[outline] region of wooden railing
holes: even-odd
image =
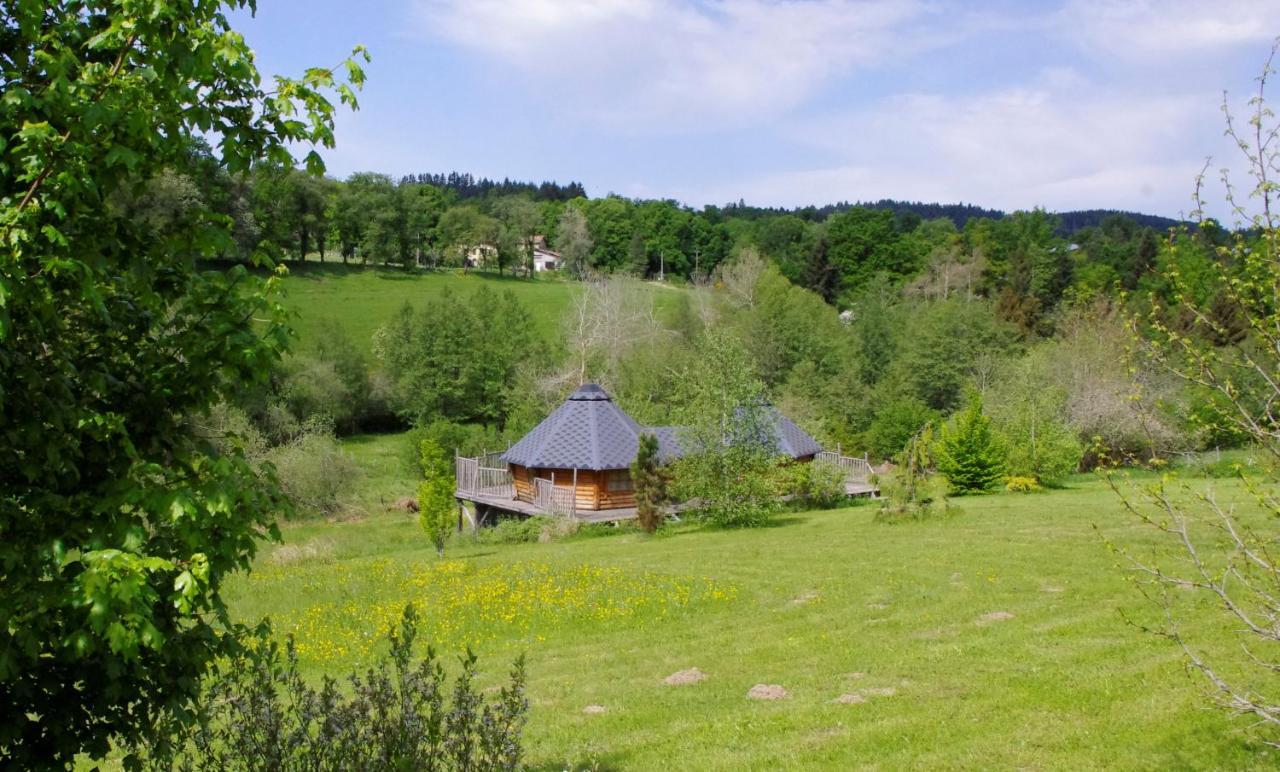
[[[873,473],[867,457],[850,457],[842,455],[837,451],[820,451],[815,458],[816,462],[833,464],[844,471],[846,482],[859,483],[867,483]]]
[[[572,518],[576,516],[576,491],[574,487],[556,486],[552,480],[544,478],[534,478],[534,503],[536,507],[550,514],[564,515]]]
[[[515,498],[514,481],[510,472],[506,467],[485,465],[485,461],[493,462],[499,454],[487,454],[476,458],[471,458],[458,456],[455,460],[455,473],[456,491],[464,493],[477,493],[502,498]]]

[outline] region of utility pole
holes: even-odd
[[[665,275],[665,260],[664,251],[660,250],[660,270],[658,278],[659,282],[663,282]]]

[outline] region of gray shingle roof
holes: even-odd
[[[582,386],[535,428],[509,449],[502,457],[503,462],[529,467],[598,470],[627,468],[635,458],[638,448],[638,438],[643,429],[629,416],[614,404],[608,394],[599,385],[587,384]]]
[[[769,408],[776,416],[777,435],[776,440],[779,453],[794,458],[804,457],[814,455],[822,451],[821,445],[811,436],[778,410]]]
[[[607,392],[595,383],[582,386],[542,422],[507,451],[502,457],[503,462],[534,468],[602,470],[627,468],[635,460],[640,433],[654,433],[659,439],[659,460],[665,463],[680,457],[683,453],[679,437],[680,427],[642,427],[613,403]],[[777,453],[793,458],[809,456],[822,451],[821,445],[776,408],[766,407],[775,427],[772,439]]]

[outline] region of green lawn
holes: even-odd
[[[300,632],[307,672],[345,672],[373,648],[376,631],[409,599],[421,604],[425,631],[447,649],[476,645],[489,682],[496,682],[518,651],[527,652],[532,717],[526,734],[528,759],[535,768],[672,769],[883,768],[1235,768],[1270,765],[1275,758],[1246,741],[1229,719],[1204,707],[1201,683],[1187,674],[1174,647],[1126,624],[1121,614],[1151,617],[1098,534],[1141,547],[1153,536],[1122,513],[1113,492],[1087,476],[1063,490],[1031,495],[1005,494],[960,500],[961,514],[944,521],[891,525],[875,523],[871,505],[786,516],[775,527],[731,533],[683,525],[667,536],[620,535],[514,546],[458,545],[440,562],[409,514],[383,513],[357,521],[293,524],[285,528],[286,548],[262,554],[256,573],[230,587],[231,606],[245,620],[271,613],[280,627]],[[391,463],[393,439],[355,439],[358,457]],[[789,699],[763,703],[745,698],[754,684],[781,684]],[[701,683],[668,687],[664,677],[693,666],[708,675]],[[372,486],[395,486],[393,467],[385,471]],[[865,702],[839,705],[832,699],[857,692]],[[1191,602],[1202,628],[1210,607]],[[1215,481],[1227,496],[1240,494],[1231,482]],[[604,706],[604,713],[584,714],[587,705]]]
[[[384,268],[308,263],[302,266],[290,263],[290,274],[284,282],[286,307],[297,314],[292,322],[299,334],[301,347],[305,347],[309,335],[322,319],[331,318],[338,321],[356,344],[367,350],[375,330],[390,318],[405,301],[417,306],[446,289],[467,294],[484,285],[497,293],[509,288],[529,310],[539,333],[545,336],[560,335],[563,316],[582,286],[578,283],[538,277],[534,279],[502,277],[486,272],[423,272]],[[660,316],[672,307],[679,290],[654,286],[655,307]]]

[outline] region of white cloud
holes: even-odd
[[[936,42],[918,26],[931,7],[923,0],[808,0],[784,2],[773,0],[712,0],[703,3],[654,0],[419,0],[418,12],[428,33],[496,60],[523,76],[528,86],[574,114],[616,128],[632,128],[645,132],[719,129],[758,124],[786,113],[828,83],[833,76],[882,65],[884,59]]]
[[[1157,55],[1182,55],[1216,51],[1234,46],[1265,43],[1280,33],[1280,4],[1274,0],[1128,0],[1072,0],[1061,11],[1054,23],[1058,29],[1085,46],[1127,58],[1136,58]]]
[[[821,168],[761,175],[694,194],[710,203],[741,195],[760,203],[814,203],[887,197],[933,201],[964,201],[1008,209],[1042,206],[1052,209],[1115,207],[1174,214],[1188,209],[1194,178],[1209,148],[1195,146],[1201,132],[1188,129],[1217,119],[1213,95],[1160,95],[1099,94],[1072,72],[1054,71],[1029,86],[960,97],[931,94],[898,95],[845,115],[794,127],[792,136],[833,159]]]

